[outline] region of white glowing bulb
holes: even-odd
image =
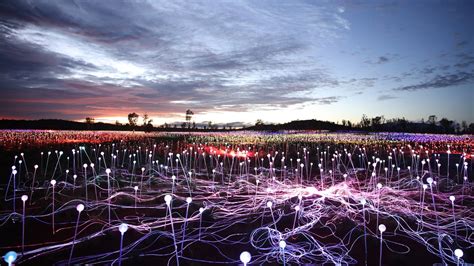
[[[76,209],[79,213],[83,211],[85,207],[84,206],[83,204],[78,204],[76,207]]]
[[[380,224],[378,228],[381,233],[385,232],[386,230],[386,226],[384,224]]]
[[[122,223],[121,225],[120,223],[119,230],[122,235],[128,230],[128,225],[126,223]]]
[[[458,259],[462,257],[463,255],[463,251],[460,249],[456,249],[454,252],[455,255]]]
[[[245,251],[240,254],[240,259],[243,264],[246,265],[247,265],[249,261],[250,263],[251,258],[251,254],[249,252]]]
[[[285,249],[286,247],[286,242],[284,240],[280,240],[282,241],[279,241],[279,246],[281,249]]]
[[[166,204],[169,205],[172,199],[171,195],[166,195],[164,198]]]

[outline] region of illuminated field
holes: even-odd
[[[36,265],[65,264],[126,264],[155,263],[159,265],[235,265],[239,264],[266,265],[326,264],[331,265],[430,265],[443,262],[449,264],[474,262],[474,223],[472,175],[472,157],[474,140],[473,136],[387,133],[367,134],[339,133],[291,132],[274,134],[257,132],[203,133],[76,132],[68,131],[2,131],[0,139],[2,150],[2,192],[4,199],[0,207],[0,252],[14,251],[19,255],[15,263]]]

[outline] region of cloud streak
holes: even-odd
[[[474,72],[459,72],[455,74],[442,75],[438,75],[431,79],[425,82],[413,85],[404,86],[394,89],[396,91],[414,91],[427,89],[431,89],[442,88],[460,85],[469,83],[474,81]]]

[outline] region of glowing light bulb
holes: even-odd
[[[22,195],[21,198],[22,201],[25,202],[28,200],[28,196],[26,195]]]
[[[168,205],[170,205],[171,199],[172,201],[172,196],[168,194],[168,196],[167,194],[164,198],[165,203]]]
[[[463,251],[460,249],[456,249],[454,252],[455,255],[458,259],[462,257],[463,255]]]
[[[186,201],[189,205],[192,201],[192,198],[191,197],[187,197],[186,200]]]
[[[285,249],[287,244],[286,243],[284,240],[280,240],[279,242],[279,246],[281,249]]]
[[[249,252],[245,251],[240,254],[240,261],[245,265],[246,265],[250,262],[251,258],[251,254]]]
[[[76,209],[79,213],[83,211],[85,207],[84,206],[83,204],[78,204],[76,207]]]
[[[14,263],[13,262],[17,259],[17,253],[13,251],[11,251],[7,252],[4,256],[4,261],[10,265]]]
[[[452,195],[448,198],[453,202],[455,201],[455,196]]]
[[[378,228],[381,233],[385,232],[386,230],[386,226],[384,224],[380,224]]]
[[[266,204],[268,208],[271,208],[273,205],[274,204],[270,201],[269,200]]]
[[[122,235],[128,230],[128,225],[126,223],[122,223],[121,225],[120,223],[119,230]]]

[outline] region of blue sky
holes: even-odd
[[[474,19],[472,13],[474,2],[470,1],[209,1],[89,1],[1,1],[0,6],[0,86],[3,96],[0,100],[0,115],[4,118],[58,118],[80,120],[89,115],[103,121],[125,120],[129,112],[148,113],[156,123],[182,121],[186,108],[194,110],[196,122],[212,121],[218,123],[252,123],[257,119],[272,122],[284,122],[299,119],[317,119],[335,121],[347,119],[357,122],[364,113],[370,116],[383,115],[387,118],[402,117],[412,120],[419,120],[432,114],[460,121],[474,122]]]

